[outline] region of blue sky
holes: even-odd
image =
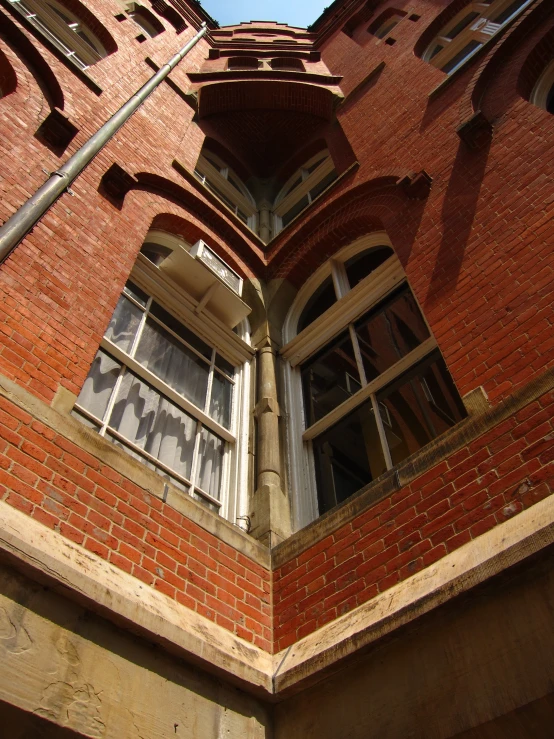
[[[202,7],[221,25],[231,25],[250,20],[270,20],[288,24],[292,26],[305,27],[317,19],[325,7],[331,4],[332,0],[201,0]]]

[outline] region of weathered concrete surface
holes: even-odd
[[[234,635],[230,632],[152,588],[10,506],[0,501],[0,555],[16,563],[18,567],[32,571],[32,577],[68,593],[74,599],[91,609],[108,615],[110,619],[146,636],[149,640],[161,644],[174,653],[219,673],[225,673],[226,677],[261,693],[272,692],[272,657],[268,653]]]
[[[233,687],[227,686],[197,669],[120,629],[55,593],[6,567],[1,567],[0,575],[0,700],[85,736],[97,739],[150,739],[174,737],[199,739],[270,739],[267,713],[258,701]],[[40,733],[6,734],[0,729],[2,739],[40,737]],[[59,736],[54,731],[44,736]],[[34,724],[29,717],[31,733]]]
[[[345,670],[280,704],[275,713],[275,739],[478,739],[553,739],[554,730],[554,551],[553,547],[439,608],[416,623],[400,629],[361,656]]]

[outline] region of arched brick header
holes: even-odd
[[[11,93],[14,92],[17,86],[17,77],[15,71],[4,53],[0,49],[0,97],[5,97]]]
[[[11,19],[4,14],[0,13],[0,21],[2,29],[2,35],[6,42],[29,70],[39,86],[50,108],[64,110],[64,95],[57,78],[51,68],[33,44]]]
[[[200,239],[204,241],[223,259],[237,272],[243,277],[250,277],[250,272],[241,260],[237,260],[222,243],[214,239],[207,231],[183,216],[167,213],[161,213],[155,216],[150,227],[152,229],[157,229],[177,236],[181,236],[188,244],[194,244]]]
[[[400,175],[387,175],[373,180],[343,194],[329,204],[296,231],[288,241],[281,245],[269,257],[268,278],[287,278],[294,284],[299,285],[319,266],[342,247],[368,232],[386,229],[387,223],[395,217],[405,208],[410,208],[409,202],[397,185]]]
[[[222,239],[220,244],[214,243],[215,250],[234,268],[242,274],[249,277],[262,275],[265,269],[262,259],[231,225],[227,224],[223,217],[200,199],[174,182],[158,175],[144,172],[140,172],[135,175],[137,186],[133,188],[147,191],[161,195],[188,211],[215,233]]]
[[[526,59],[520,71],[517,86],[518,93],[526,100],[530,100],[534,88],[540,76],[545,69],[554,59],[554,8],[551,13],[549,24],[551,27],[545,34]]]

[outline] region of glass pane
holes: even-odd
[[[466,417],[465,409],[440,353],[434,352],[431,356],[410,370],[377,394],[380,411],[393,463],[397,464]]]
[[[103,419],[105,413],[113,390],[121,369],[121,365],[101,350],[99,350],[92,364],[87,378],[77,400],[77,404],[81,406],[99,419]]]
[[[201,354],[209,360],[211,360],[212,348],[182,324],[179,320],[175,318],[158,304],[153,302],[149,312],[156,317],[175,333]]]
[[[142,290],[137,286],[130,281],[128,281],[124,288],[124,292],[133,297],[140,305],[146,306],[149,296]],[[170,251],[168,248],[167,250],[168,254]],[[165,247],[161,247],[157,247],[162,249]]]
[[[442,68],[444,72],[449,73],[453,72],[477,51],[482,45],[482,43],[475,40],[473,40],[468,44],[445,65]]]
[[[113,444],[123,449],[131,456],[139,461],[147,467],[155,471],[165,479],[170,481],[174,485],[181,490],[188,493],[190,489],[190,486],[173,476],[144,456],[138,451],[129,445],[126,444],[112,434],[108,433],[107,436]]]
[[[231,407],[232,391],[233,385],[225,378],[217,372],[214,372],[213,377],[209,414],[214,420],[222,425],[229,429],[231,417]]]
[[[319,182],[311,189],[310,194],[312,201],[321,193],[337,178],[337,174],[334,169],[329,173]]]
[[[309,200],[307,195],[305,195],[292,206],[282,217],[282,224],[284,228],[287,225],[304,209],[309,205]]]
[[[118,391],[116,401],[109,420],[109,426],[139,447],[163,463],[183,477],[190,478],[197,424],[195,420],[151,387],[127,370]]]
[[[206,428],[202,428],[199,455],[200,466],[197,484],[202,490],[218,500],[220,499],[221,487],[221,479],[223,463],[223,457],[225,449],[225,442],[221,439],[210,432]]]
[[[429,60],[433,59],[444,47],[442,44],[437,44],[433,49],[430,55],[429,56]]]
[[[496,17],[492,19],[495,23],[499,24],[503,24],[510,20],[512,16],[516,14],[520,8],[526,4],[528,0],[517,0],[512,3],[502,12]]]
[[[393,250],[389,247],[385,246],[381,246],[370,250],[362,252],[354,256],[345,262],[345,267],[349,282],[351,288],[355,287],[359,282],[371,273],[393,255]]]
[[[380,442],[376,423],[370,401],[362,405],[313,441],[313,447],[320,513],[324,513],[343,501],[386,471],[386,465]]]
[[[122,295],[119,300],[105,335],[105,337],[114,343],[124,352],[130,353],[133,342],[143,314],[143,311]]]
[[[418,346],[429,337],[429,332],[415,299],[408,288],[402,288],[367,314],[357,323],[355,328],[358,339],[366,376],[368,382],[374,379],[400,359]]]
[[[444,34],[446,38],[450,39],[454,39],[459,33],[472,23],[475,19],[479,17],[480,13],[476,12],[471,12],[465,16],[448,32]]]
[[[331,276],[328,276],[314,293],[304,308],[298,322],[297,331],[299,332],[314,321],[336,302],[336,296]]]
[[[302,183],[302,176],[300,175],[287,189],[284,193],[281,199],[282,199],[291,192]]]
[[[338,339],[328,346],[313,359],[302,366],[301,371],[307,427],[311,425],[316,421],[323,417],[355,393],[361,388],[359,374],[349,333],[345,332]]]
[[[149,318],[145,323],[135,355],[137,361],[198,407],[204,410],[206,402],[209,372],[209,364],[188,348],[156,322]]]
[[[234,376],[235,370],[234,366],[220,355],[216,354],[215,362],[215,366],[230,377],[233,378]]]
[[[305,168],[305,171],[309,174],[311,174],[318,167],[327,159],[327,154],[319,159],[309,167]]]

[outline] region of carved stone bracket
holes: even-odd
[[[484,147],[490,142],[493,132],[493,127],[491,123],[486,117],[483,112],[479,110],[457,128],[456,132],[462,141],[472,149],[478,149]]]
[[[419,171],[421,172],[412,175],[408,175],[398,180],[397,185],[401,187],[407,196],[408,198],[422,200],[426,199],[429,195],[432,182],[432,177],[424,170]]]

